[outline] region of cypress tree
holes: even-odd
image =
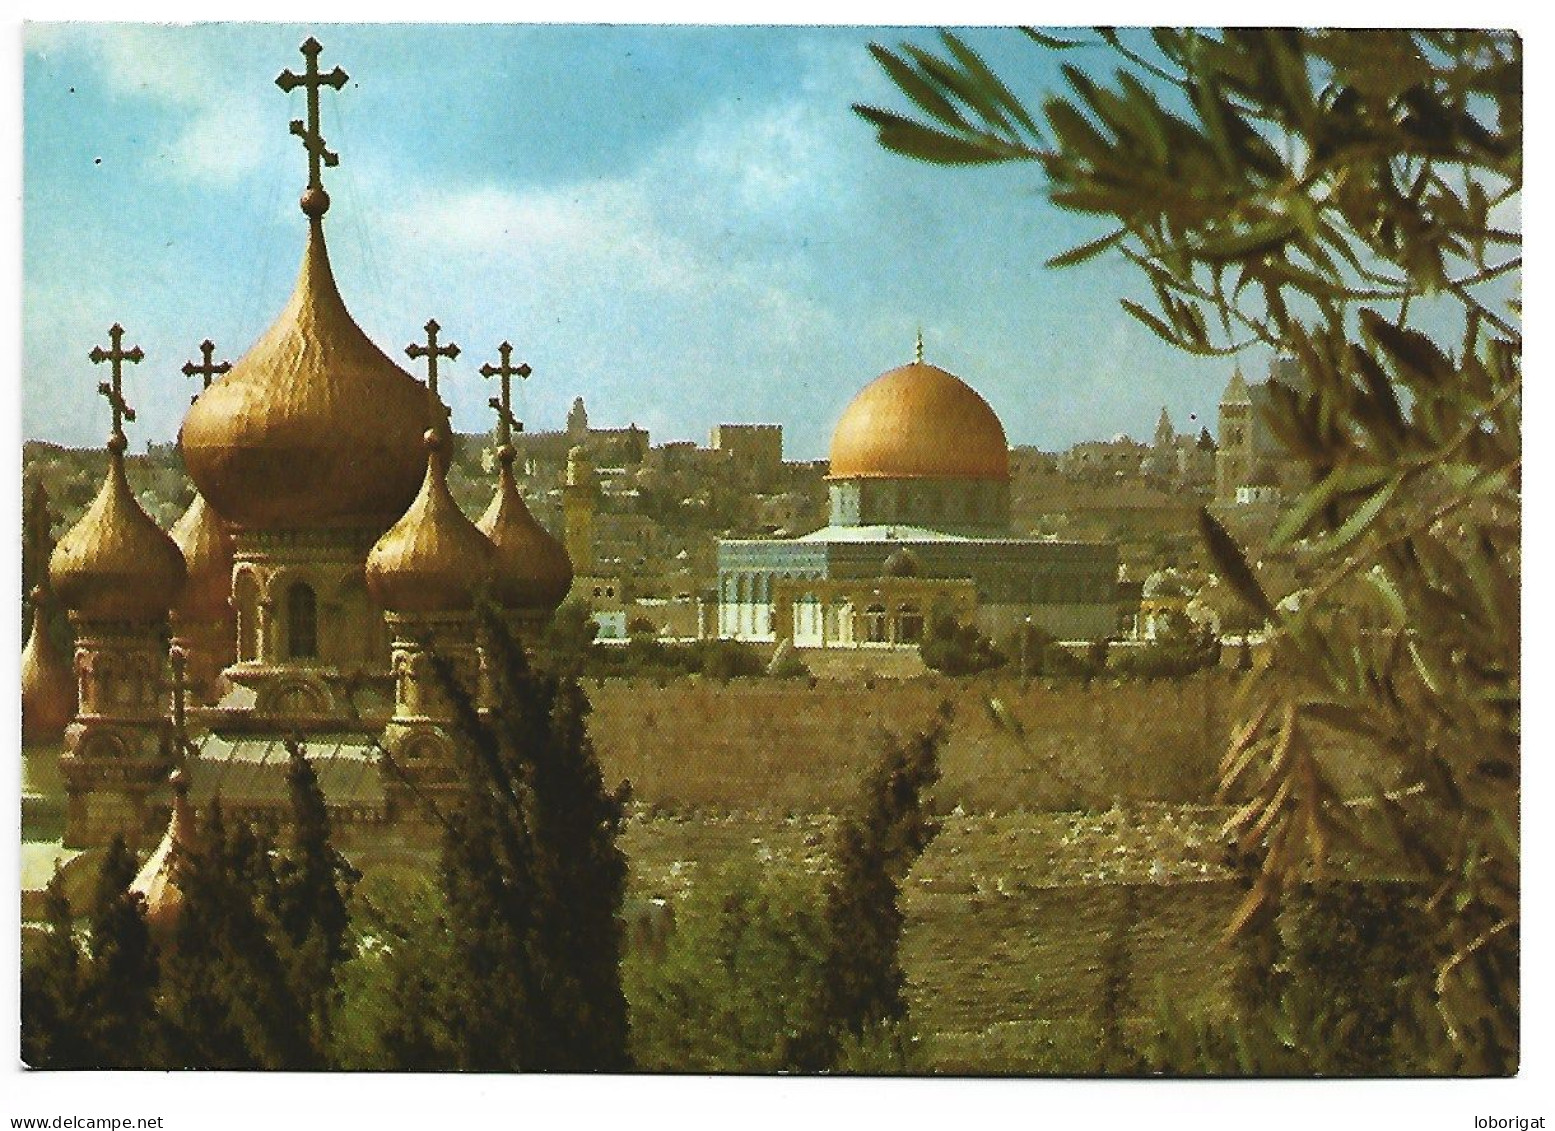
[[[899,905],[901,886],[913,865],[941,828],[926,807],[926,793],[941,776],[938,757],[949,715],[947,704],[931,727],[906,739],[888,738],[884,753],[867,775],[858,804],[839,827],[833,850],[834,875],[827,886],[824,914],[828,938],[824,963],[820,1013],[811,1029],[795,1042],[795,1066],[809,1072],[833,1068],[846,1041],[861,1039],[906,1020],[905,978],[900,961],[900,942],[905,919]]]
[[[625,796],[608,793],[586,727],[588,703],[574,677],[536,671],[496,614],[487,609],[481,617],[496,684],[496,707],[480,713],[448,665],[434,658],[433,669],[455,709],[461,767],[467,787],[460,807],[446,820],[441,872],[459,972],[454,980],[462,1067],[493,1070],[617,1071],[628,1068],[626,1006],[620,983],[622,932],[618,916],[625,892],[626,862],[618,844]]]
[[[44,893],[44,927],[24,952],[21,981],[21,1053],[25,1064],[38,1069],[90,1067],[91,1055],[82,1022],[83,955],[74,933],[71,907],[65,893],[62,873],[57,868]]]
[[[143,1067],[156,1061],[158,955],[147,924],[143,896],[129,890],[138,869],[136,860],[119,835],[110,844],[98,875],[90,918],[89,959],[81,988],[82,1000],[90,1029],[96,1066],[106,1068]]]
[[[347,899],[359,875],[331,843],[327,808],[319,782],[299,737],[286,740],[288,755],[287,780],[292,812],[286,847],[275,862],[275,916],[280,929],[277,942],[294,998],[303,1004],[312,1028],[312,1044],[317,1050],[327,1046],[330,1018],[338,1002],[337,969],[349,954]]]
[[[185,898],[175,935],[176,958],[169,964],[164,999],[171,1062],[186,1067],[296,1070],[322,1067],[322,1057],[313,1040],[305,1003],[299,1000],[277,945],[280,929],[276,878],[272,862],[273,841],[268,832],[243,822],[229,829],[218,804],[203,824],[199,849],[181,856],[177,880]]]

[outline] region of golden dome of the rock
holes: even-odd
[[[493,598],[507,610],[552,612],[562,602],[571,586],[573,575],[572,563],[563,545],[535,519],[517,490],[512,471],[513,449],[505,447],[500,454],[501,468],[497,492],[487,510],[476,525],[495,547],[496,565],[493,577]]]
[[[40,587],[32,591],[33,621],[30,635],[21,657],[21,700],[22,734],[24,743],[58,741],[77,711],[77,689],[71,661],[54,642],[49,631],[46,602],[48,598]]]
[[[102,487],[79,521],[59,541],[51,555],[49,570],[53,591],[66,609],[92,619],[142,621],[164,618],[178,597],[185,578],[185,563],[176,543],[144,512],[127,483],[123,460],[124,438],[118,434],[109,441],[109,468]]]
[[[330,267],[320,219],[314,217],[302,266],[292,297],[275,323],[227,373],[203,392],[186,416],[179,436],[184,460],[198,489],[220,516],[241,530],[376,526],[385,529],[410,503],[422,478],[418,439],[427,427],[447,428],[427,389],[393,363],[355,324],[341,299]]]
[[[368,590],[383,607],[398,613],[435,613],[464,611],[472,609],[477,592],[490,584],[496,556],[492,543],[461,511],[447,488],[443,441],[430,429],[424,434],[427,447],[426,471],[420,491],[401,518],[380,538],[366,558],[365,574]]]
[[[181,550],[186,564],[187,580],[174,612],[182,619],[188,621],[216,620],[230,615],[229,599],[234,557],[233,539],[225,524],[197,492],[192,503],[172,528],[171,537]]]
[[[1001,422],[987,402],[964,381],[935,366],[918,361],[886,372],[863,389],[845,409],[834,432],[830,452],[830,478],[950,478],[1007,480],[1009,476],[1008,446]]]

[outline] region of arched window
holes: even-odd
[[[924,617],[918,607],[911,603],[904,603],[898,607],[898,641],[905,643],[917,643],[922,640],[924,631]]]
[[[295,582],[287,592],[287,622],[288,656],[293,659],[316,658],[318,654],[316,597],[313,588],[304,582]]]

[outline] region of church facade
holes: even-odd
[[[830,457],[828,526],[796,539],[724,540],[718,548],[717,631],[721,638],[769,642],[787,640],[802,648],[890,646],[915,643],[937,610],[974,622],[988,636],[1001,639],[1028,622],[1063,640],[1102,639],[1116,631],[1118,552],[1113,544],[1024,539],[1010,535],[1010,465],[1004,427],[986,400],[959,378],[922,360],[921,341],[914,361],[882,375],[862,390],[844,412],[833,434]]]

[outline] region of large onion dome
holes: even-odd
[[[515,454],[511,446],[503,445],[498,454],[501,467],[497,492],[477,526],[496,548],[492,592],[496,601],[510,611],[553,612],[569,592],[573,576],[573,566],[564,546],[535,519],[518,492],[512,469]]]
[[[353,321],[340,296],[330,266],[320,217],[314,216],[298,281],[288,304],[273,325],[233,367],[202,394],[185,417],[179,438],[186,466],[200,492],[223,518],[241,529],[388,527],[410,504],[422,475],[417,443],[425,428],[447,426],[427,389],[393,363]]]
[[[383,607],[398,613],[435,613],[467,611],[473,607],[476,594],[490,584],[496,556],[491,542],[461,511],[447,488],[443,439],[429,429],[423,438],[427,448],[426,472],[419,492],[402,517],[380,538],[366,558],[365,573],[368,590]]]
[[[978,392],[944,369],[919,361],[888,371],[866,386],[845,409],[833,434],[830,452],[830,479],[869,478],[952,478],[1008,480],[1010,476],[1007,440],[999,418]]]
[[[126,442],[121,433],[108,440],[109,466],[103,485],[79,521],[60,539],[51,556],[49,569],[52,588],[64,607],[86,618],[109,620],[156,620],[165,617],[178,597],[185,578],[185,561],[175,542],[145,513],[127,483],[123,459]]]
[[[184,621],[192,622],[216,620],[230,616],[230,593],[234,554],[234,540],[226,525],[207,504],[203,496],[196,493],[194,500],[172,528],[171,537],[181,550],[186,564],[187,580],[174,612]]]
[[[71,663],[54,642],[49,631],[45,592],[40,586],[32,589],[33,621],[29,638],[21,657],[21,699],[22,735],[24,743],[58,741],[77,710],[77,688]]]
[[[145,906],[147,923],[153,934],[165,942],[170,938],[184,906],[184,896],[176,882],[177,857],[182,852],[189,852],[194,848],[195,828],[193,813],[187,797],[188,781],[184,770],[175,770],[171,777],[174,793],[172,812],[167,830],[130,885],[129,892],[142,896]]]

